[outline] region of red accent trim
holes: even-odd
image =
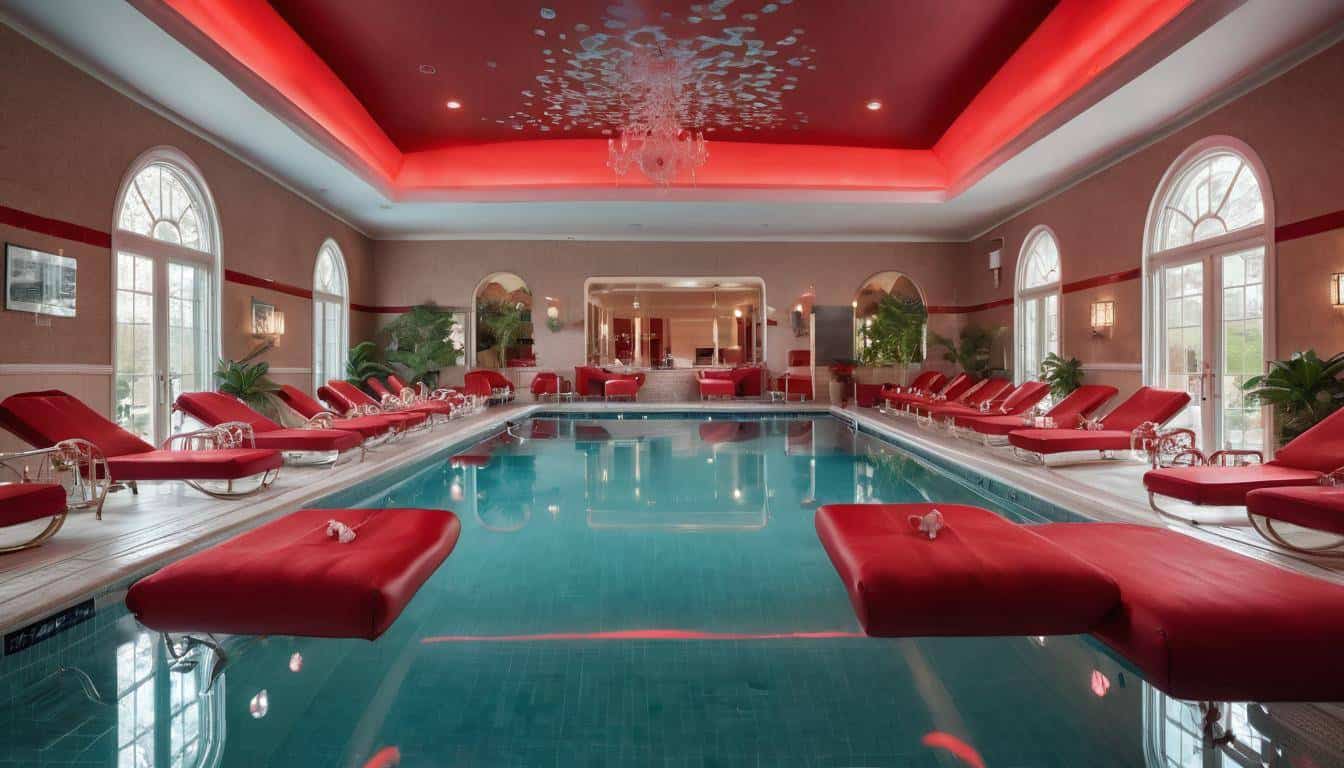
[[[306,299],[311,300],[313,295],[311,290],[233,270],[225,269],[224,274],[225,281],[248,286],[264,288]]]
[[[414,306],[384,306],[360,304],[352,302],[350,305],[351,310],[369,313],[388,314],[400,314],[411,311]]]
[[[111,237],[109,233],[56,219],[48,218],[5,206],[0,206],[0,223],[29,231],[104,248],[111,248]]]
[[[696,640],[719,641],[846,639],[867,637],[862,633],[841,631],[763,633],[720,633],[690,630],[660,629],[638,629],[598,632],[578,632],[508,635],[451,635],[426,637],[421,640],[422,644],[485,642],[502,643],[544,641],[610,641],[633,640]]]
[[[1285,242],[1309,236],[1344,227],[1344,210],[1338,210],[1329,213],[1276,227],[1275,232],[1275,242]]]
[[[1011,298],[1006,298],[975,305],[960,306],[948,305],[931,305],[926,308],[929,314],[959,314],[977,312],[1004,306],[1011,306],[1014,300]]]
[[[1061,288],[1062,293],[1071,293],[1101,286],[1140,279],[1142,272],[1142,268],[1136,268],[1126,271],[1103,275],[1063,284]]]

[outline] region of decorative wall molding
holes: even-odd
[[[1142,373],[1142,363],[1101,362],[1083,363],[1083,370],[1086,372],[1123,372]]]
[[[5,363],[0,365],[0,375],[88,375],[111,376],[114,372],[113,365],[50,363]]]

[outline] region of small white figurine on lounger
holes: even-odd
[[[926,533],[930,540],[935,539],[938,533],[944,526],[944,521],[940,511],[936,509],[932,509],[927,513],[923,515],[911,515],[908,519],[912,527],[921,533]]]

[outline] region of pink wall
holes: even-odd
[[[583,308],[585,278],[599,276],[761,277],[765,282],[767,303],[775,308],[780,325],[767,329],[767,361],[773,369],[782,369],[787,350],[807,347],[807,339],[795,339],[788,327],[787,313],[802,293],[814,285],[817,304],[848,306],[868,276],[883,270],[903,270],[924,290],[927,303],[938,305],[957,304],[961,288],[957,266],[965,260],[965,244],[898,243],[600,242],[542,241],[375,241],[373,252],[380,269],[376,302],[381,305],[408,305],[432,300],[443,305],[470,307],[476,283],[490,272],[510,270],[525,279],[535,296],[554,296],[560,303],[566,328],[554,333],[540,325],[536,335],[539,367],[565,369],[583,360]],[[935,315],[930,327],[945,334],[956,329],[956,315]]]
[[[1011,297],[1017,259],[1025,237],[1036,225],[1048,225],[1059,239],[1063,284],[1136,269],[1142,265],[1143,237],[1149,207],[1165,172],[1188,147],[1209,136],[1231,136],[1249,145],[1264,163],[1275,210],[1275,225],[1281,226],[1344,209],[1344,111],[1338,107],[1344,94],[1344,44],[1337,44],[1275,79],[1090,178],[998,226],[970,245],[971,274],[982,271],[994,238],[1004,238],[1003,284],[996,291],[988,280],[971,280],[966,284],[968,305]],[[1344,349],[1344,318],[1330,304],[1327,281],[1332,272],[1344,271],[1344,230],[1337,230],[1277,243],[1277,354],[1281,357],[1310,346],[1326,354]],[[1140,279],[1064,293],[1062,309],[1062,351],[1091,364],[1130,365],[1132,371],[1099,371],[1095,378],[1135,386],[1140,382],[1142,305]],[[1089,325],[1090,304],[1098,299],[1116,301],[1116,324],[1111,338],[1093,339]],[[966,321],[979,324],[1011,323],[1011,309],[996,309],[970,314]]]
[[[370,240],[206,141],[143,108],[6,27],[0,25],[0,70],[3,74],[4,119],[0,129],[0,205],[107,233],[113,228],[115,198],[122,180],[135,158],[151,147],[169,145],[185,153],[200,169],[219,209],[223,267],[310,289],[317,250],[328,236],[336,240],[346,257],[354,302],[366,302],[373,292]],[[60,248],[79,261],[76,319],[52,319],[50,327],[36,327],[30,314],[0,310],[1,363],[63,363],[111,365],[111,254],[107,249],[0,225],[3,240],[49,250]],[[307,300],[270,290],[225,282],[222,289],[223,353],[232,356],[242,355],[252,344],[247,328],[251,296],[275,304],[286,313],[287,333],[269,359],[274,367],[311,368],[311,309]]]

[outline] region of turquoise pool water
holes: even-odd
[[[459,546],[379,642],[227,638],[230,661],[220,680],[206,693],[207,668],[170,670],[160,646],[113,601],[91,620],[0,664],[0,766],[472,766],[1080,766],[1235,765],[1201,747],[1193,709],[1162,696],[1099,646],[1084,638],[885,640],[862,638],[842,587],[815,535],[812,512],[821,503],[926,500],[980,504],[1027,523],[1062,516],[1036,503],[988,495],[979,486],[831,417],[638,417],[557,417],[524,421],[508,436],[467,450],[492,453],[485,467],[453,467],[445,456],[328,499],[327,506],[422,506],[454,509],[463,521]],[[1231,712],[1243,745],[1273,754],[1262,709],[1242,704]]]

